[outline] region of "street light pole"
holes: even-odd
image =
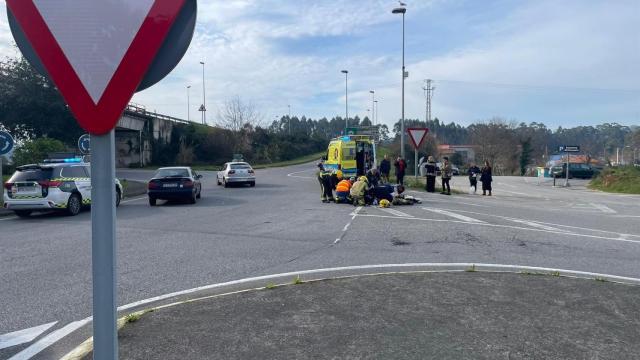
[[[348,124],[348,70],[342,70],[341,72],[345,74],[345,135],[346,135]]]
[[[187,88],[187,106],[188,112],[187,120],[190,121],[190,91],[191,85],[188,85]]]
[[[205,63],[201,61],[200,63],[202,66],[202,96],[203,100],[202,105],[202,124],[206,124],[206,105],[205,86],[205,72],[204,65]]]
[[[375,118],[375,91],[373,90],[368,91],[371,93],[372,97],[372,107],[371,105],[372,113],[372,118]],[[372,119],[370,119],[373,125],[374,121],[373,119]]]
[[[374,100],[374,125],[377,125],[378,123],[377,119],[378,115],[377,104],[378,106],[378,100]]]
[[[392,14],[402,14],[402,106],[401,129],[401,156],[404,160],[405,156],[404,138],[405,134],[405,126],[404,122],[405,118],[405,100],[404,102],[405,94],[405,73],[406,75],[405,66],[405,19],[406,7],[400,7],[392,10]]]

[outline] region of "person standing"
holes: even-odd
[[[389,159],[387,154],[385,154],[383,160],[381,161],[379,171],[380,169],[381,178],[384,183],[389,183],[390,166],[391,166]]]
[[[450,163],[449,162],[448,157],[443,157],[444,161],[443,166],[441,170],[442,174],[442,190],[441,194],[451,195],[450,185],[450,181],[452,174],[452,168]],[[445,190],[445,186],[446,188],[446,193]]]
[[[472,162],[469,168],[467,173],[468,173],[470,185],[474,190],[473,191],[474,195],[477,191],[477,175],[481,173],[481,172],[478,166],[477,166],[473,163]]]
[[[398,156],[395,162],[394,161],[395,172],[396,170],[397,183],[401,185],[404,185],[404,179],[406,167],[406,163],[404,159],[399,156]]]
[[[425,166],[426,178],[426,191],[431,193],[435,192],[436,173],[437,169],[436,163],[434,158],[433,156],[429,156],[427,162]]]
[[[484,161],[484,166],[481,171],[481,176],[480,180],[482,184],[483,195],[487,195],[486,193],[488,190],[488,196],[492,196],[492,169],[488,161]]]

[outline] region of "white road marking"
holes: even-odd
[[[559,232],[566,232],[567,230],[560,229],[549,226],[535,222],[521,219],[511,218],[504,218],[507,220],[527,225],[536,228],[544,229],[545,230]]]
[[[346,232],[354,220],[358,215],[359,212],[362,208],[362,206],[358,206],[350,215],[352,215],[352,216],[349,222],[345,225],[341,234],[340,237],[336,238],[333,244],[336,244],[341,241],[341,239],[345,236]]]
[[[19,218],[16,216],[7,216],[9,217],[1,218],[0,217],[0,221],[3,221],[15,219]]]
[[[71,333],[90,322],[92,318],[88,318],[70,323],[63,327],[49,334],[32,345],[7,360],[27,360],[34,356],[61,339]]]
[[[391,214],[396,216],[403,217],[413,217],[413,216],[400,211],[394,209],[384,208],[380,208],[380,210]]]
[[[32,341],[57,323],[56,321],[50,323],[37,326],[5,334],[0,336],[0,349],[2,349],[22,344],[27,343]]]
[[[461,220],[465,222],[478,223],[485,223],[484,221],[469,217],[462,215],[449,211],[443,209],[427,208],[423,207],[422,209],[433,212],[452,217]]]
[[[315,171],[315,169],[308,169],[306,170],[298,171],[287,174],[287,177],[301,178],[308,179],[312,179],[315,177],[311,176],[301,176],[295,175],[302,173]]]
[[[147,196],[145,195],[143,196],[137,197],[121,201],[121,204],[131,202],[147,199]]]
[[[611,214],[616,213],[618,212],[610,208],[603,204],[594,203],[590,203],[590,205],[599,210],[605,213],[609,213]]]

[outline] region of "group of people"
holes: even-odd
[[[477,185],[479,179],[482,184],[483,195],[487,195],[488,191],[488,196],[492,196],[492,169],[488,161],[485,161],[482,170],[476,165],[472,163],[467,172],[468,176],[469,176],[470,186],[474,194],[477,192]]]
[[[443,157],[443,162],[441,167],[438,166],[433,156],[429,156],[426,162],[420,165],[421,169],[424,169],[424,176],[426,176],[426,192],[435,192],[435,185],[438,172],[440,172],[442,187],[441,194],[451,195],[450,182],[453,175],[452,167],[449,161],[448,157]],[[471,163],[467,173],[473,194],[477,192],[478,179],[482,185],[483,195],[492,195],[492,169],[488,161],[485,161],[482,169],[473,163]]]
[[[388,180],[388,172],[384,177],[382,172],[375,168],[369,170],[363,176],[344,178],[342,170],[333,170],[325,169],[321,161],[318,165],[319,170],[317,176],[321,189],[321,199],[324,204],[329,202],[353,204],[355,206],[378,205],[381,207],[388,207],[392,205],[411,205],[415,203],[420,203],[419,199],[409,196],[404,193],[405,189],[401,183],[396,186],[390,184]]]

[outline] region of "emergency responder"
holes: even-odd
[[[369,189],[369,185],[366,176],[360,176],[350,189],[350,193],[354,206],[363,206],[367,204],[365,198]]]
[[[333,191],[339,180],[336,172],[331,171],[323,170],[318,173],[318,178],[321,188],[321,199],[323,203],[331,202],[335,200],[333,196]],[[340,177],[342,177],[342,173],[340,171]]]
[[[339,182],[336,187],[336,203],[348,203],[352,202],[350,195],[350,190],[355,180],[353,177],[349,179],[344,179]]]

